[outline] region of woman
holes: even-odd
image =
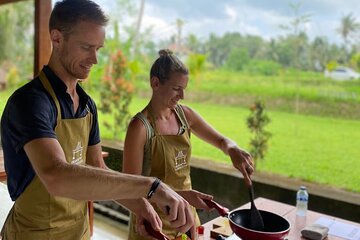
[[[220,134],[207,123],[202,117],[189,107],[177,103],[184,98],[184,93],[189,79],[187,67],[174,55],[168,50],[161,50],[159,53],[160,57],[153,64],[150,74],[150,82],[153,93],[148,105],[132,119],[127,131],[124,147],[123,172],[133,174],[140,174],[148,176],[156,176],[175,190],[193,206],[198,209],[209,209],[202,199],[212,199],[210,196],[191,189],[190,168],[191,145],[190,138],[191,132],[200,138],[218,148],[229,155],[235,168],[241,171],[247,184],[251,184],[250,176],[254,170],[253,161],[249,153],[239,148],[236,143]],[[163,232],[170,237],[175,237],[179,234],[170,228],[162,212],[156,209],[163,223]],[[129,239],[142,239],[136,235],[134,228],[134,216],[132,216]]]

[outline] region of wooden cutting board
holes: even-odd
[[[231,229],[229,224],[229,220],[227,218],[223,217],[224,218],[220,218],[213,223],[212,230],[210,230],[210,236],[211,238],[215,238],[219,235],[221,235],[225,237],[228,237],[232,235],[233,233]]]

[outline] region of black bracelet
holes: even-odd
[[[150,199],[155,192],[159,185],[160,185],[161,181],[159,178],[156,178],[151,187],[147,195],[147,199]]]

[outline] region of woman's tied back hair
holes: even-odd
[[[167,49],[163,49],[159,51],[159,57],[153,64],[151,68],[150,74],[150,78],[154,77],[158,78],[161,84],[164,84],[169,78],[171,73],[180,73],[188,75],[189,73],[188,68],[175,56],[171,50]]]
[[[73,28],[78,22],[82,21],[95,23],[102,26],[106,26],[109,20],[102,10],[100,6],[94,2],[90,0],[63,0],[56,3],[51,14],[49,22],[49,30],[57,29],[63,33],[66,38],[71,32]]]

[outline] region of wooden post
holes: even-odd
[[[34,54],[34,76],[38,74],[44,65],[48,63],[50,57],[51,51],[51,44],[48,25],[49,25],[49,21],[50,15],[52,9],[51,0],[34,0],[35,8],[35,22],[34,26],[35,30],[35,36],[34,41],[35,39]]]

